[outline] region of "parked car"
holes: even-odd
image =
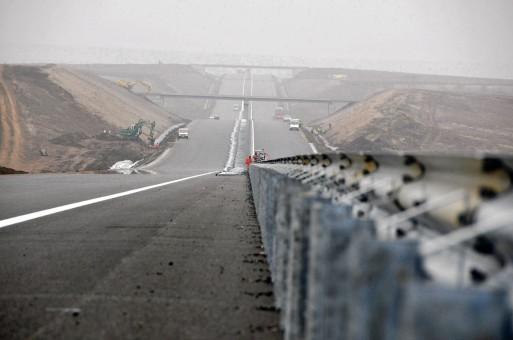
[[[189,137],[189,132],[188,128],[180,128],[178,131],[178,137],[179,139],[183,138],[188,139]]]
[[[219,120],[220,118],[220,116],[216,114],[214,115],[212,115],[208,118],[210,119]]]
[[[287,122],[291,122],[289,121],[293,118],[289,115],[285,115],[283,118],[283,121]]]
[[[236,111],[240,110],[240,105],[238,104],[233,104],[233,110]]]

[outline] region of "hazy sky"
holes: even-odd
[[[316,0],[143,0],[0,0],[0,45],[9,43],[99,47],[154,49],[185,51],[357,59],[393,61],[406,60],[454,64],[463,63],[490,65],[504,65],[513,69],[513,0]]]

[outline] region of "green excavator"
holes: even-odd
[[[149,122],[151,121],[146,121],[140,118],[139,121],[125,129],[121,129],[120,133],[121,137],[127,139],[134,140],[139,138],[143,131],[143,127],[145,126],[149,128],[148,140],[150,145],[153,145],[155,139],[154,134],[155,125],[156,125],[155,121]]]

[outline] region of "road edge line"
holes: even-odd
[[[34,212],[1,220],[0,221],[0,229],[12,225],[17,224],[35,219],[70,210],[85,206],[118,198],[153,189],[196,178],[213,174],[218,171],[209,172],[187,177],[152,185],[126,191],[118,193],[77,202],[64,205]]]

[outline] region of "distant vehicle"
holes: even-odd
[[[212,115],[208,118],[210,119],[219,120],[220,118],[220,116],[216,114],[214,115]]]
[[[188,128],[180,128],[178,131],[178,138],[181,139],[179,138],[184,138],[188,139],[189,137],[189,132]]]
[[[303,125],[301,119],[295,118],[291,118],[290,123],[297,123],[299,126],[300,127],[304,126]]]
[[[290,122],[292,118],[290,115],[286,115],[283,117],[283,121],[288,122]]]
[[[236,111],[240,110],[240,105],[238,104],[233,104],[233,110]]]
[[[333,74],[332,77],[333,79],[338,80],[343,80],[347,79],[347,75],[343,74]]]
[[[283,106],[277,106],[275,110],[274,118],[277,119],[283,120],[285,114],[285,110],[284,110]]]
[[[264,149],[258,149],[254,151],[253,160],[255,162],[262,162],[268,159],[269,158],[267,153],[265,153]]]
[[[289,125],[289,130],[294,131],[299,131],[301,126],[300,121],[299,119],[291,119]]]

